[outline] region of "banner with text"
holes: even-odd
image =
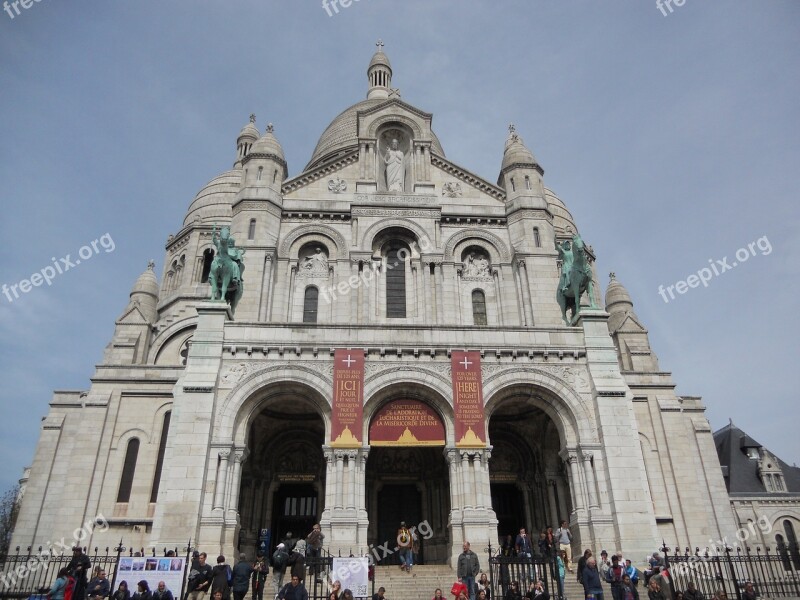
[[[377,413],[370,424],[369,433],[369,445],[374,446],[445,446],[445,428],[437,413],[430,407],[421,401],[413,400],[395,400],[382,407]]]
[[[331,447],[339,448],[353,448],[362,446],[363,398],[364,368],[364,350],[351,350],[337,349],[334,353],[334,371],[333,375],[334,391],[332,410]]]
[[[467,352],[454,350],[451,354],[451,364],[453,388],[453,399],[455,423],[455,438],[457,447],[485,447],[486,443],[484,407],[483,403],[480,352],[476,351]]]
[[[369,558],[353,557],[349,558],[339,557],[334,557],[330,576],[331,582],[339,581],[342,590],[350,589],[354,598],[368,598],[369,572]]]

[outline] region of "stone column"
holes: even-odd
[[[557,507],[555,490],[556,482],[552,479],[548,479],[547,482],[548,499],[550,520],[551,523],[557,523],[561,521],[558,514],[559,508]]]
[[[325,496],[323,514],[322,520],[329,518],[329,514],[335,503],[335,467],[333,450],[329,447],[323,445],[323,454],[325,461],[326,476],[325,479]]]
[[[501,300],[503,296],[500,283],[501,271],[497,268],[492,268],[491,270],[493,285],[494,283],[494,299],[496,306],[498,322],[496,323],[500,326],[504,326],[504,312]]]
[[[338,509],[343,508],[343,482],[344,452],[340,451],[334,451],[334,455],[336,463],[335,492],[335,503],[334,507]]]
[[[443,324],[445,321],[443,295],[444,290],[443,265],[440,261],[435,264],[436,301],[437,319],[436,323]]]
[[[357,474],[357,467],[356,463],[357,457],[357,452],[354,451],[347,454],[349,479],[349,485],[347,507],[353,509],[357,508],[356,492],[357,488],[356,482]]]
[[[295,285],[295,281],[297,265],[291,262],[289,264],[288,281],[286,318],[287,322],[291,322],[293,318],[293,309]]]
[[[270,304],[270,297],[272,293],[272,272],[274,255],[271,253],[267,253],[265,257],[265,261],[259,309],[259,321],[264,322],[268,320],[268,308]]]
[[[423,156],[423,163],[424,181],[430,181],[430,153],[429,146],[425,145],[423,148],[424,155]]]
[[[522,261],[518,263],[518,267],[514,272],[514,277],[518,303],[520,324],[523,326],[528,326],[527,315],[527,311],[525,305],[525,301],[523,293],[523,286],[520,272],[521,268],[519,265]]]
[[[350,299],[350,315],[351,323],[356,324],[360,322],[359,316],[359,301],[361,289],[363,286],[363,282],[358,288],[350,292],[354,297]],[[356,260],[351,260],[351,276],[359,277],[359,262]]]
[[[534,319],[529,277],[528,277],[526,261],[524,259],[519,261],[519,266],[523,297],[525,304],[525,313],[528,326],[533,326],[535,321]]]
[[[451,511],[459,511],[462,507],[461,496],[462,498],[461,488],[459,480],[459,462],[458,451],[454,448],[445,448],[444,453],[449,469],[451,505]]]
[[[225,505],[225,492],[226,490],[230,451],[226,449],[219,452],[219,465],[217,471],[217,476],[215,493],[213,507],[214,510],[223,510]]]
[[[227,508],[228,515],[234,519],[238,519],[238,506],[241,483],[241,466],[247,456],[247,448],[234,449],[234,456],[233,469],[231,483],[231,491]]]
[[[465,451],[461,451],[461,466],[463,486],[464,488],[463,500],[465,508],[472,508],[476,506],[474,500],[474,486],[472,481],[470,459],[470,453]]]
[[[588,500],[590,509],[598,509],[599,505],[597,497],[595,476],[592,461],[593,454],[590,452],[582,452],[584,473],[588,490]]]
[[[576,452],[570,451],[564,460],[568,463],[570,472],[570,485],[572,493],[573,504],[574,512],[580,516],[584,515],[585,509],[584,494],[578,466],[578,457]]]

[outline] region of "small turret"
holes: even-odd
[[[288,175],[288,168],[282,146],[275,136],[273,124],[269,122],[263,136],[250,146],[247,156],[242,160],[242,164],[246,171],[245,182],[245,187],[260,186],[276,186],[279,190],[282,183]]]
[[[152,327],[158,319],[157,305],[159,292],[159,286],[154,270],[155,264],[152,260],[148,262],[147,268],[137,279],[130,293],[130,299],[121,316],[117,319],[114,334],[111,341],[105,349],[104,364],[122,365],[139,364],[146,362],[152,335]]]
[[[388,99],[391,91],[391,87],[392,69],[388,58],[383,51],[383,43],[380,39],[376,45],[378,49],[373,56],[370,62],[367,73],[369,82],[368,99]]]
[[[653,372],[659,371],[658,359],[651,349],[647,331],[633,310],[633,303],[630,295],[626,288],[616,279],[616,275],[612,271],[605,297],[606,310],[609,314],[608,327],[617,349],[622,371]]]
[[[504,154],[498,179],[498,185],[506,190],[507,200],[510,201],[521,195],[531,195],[544,196],[542,176],[543,170],[532,153],[525,145],[522,139],[517,132],[514,125],[510,123],[508,137],[505,144]]]
[[[255,114],[251,114],[249,123],[242,128],[237,139],[237,158],[233,168],[237,169],[241,167],[244,157],[248,154],[253,143],[259,138],[260,134],[255,125],[256,118]]]

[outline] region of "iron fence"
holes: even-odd
[[[800,560],[796,560],[796,554],[780,548],[774,553],[769,546],[720,547],[708,548],[701,552],[700,548],[695,548],[694,553],[687,546],[683,551],[678,547],[671,549],[664,544],[663,550],[673,592],[686,590],[691,582],[707,599],[722,591],[728,598],[743,599],[747,582],[752,584],[756,595],[760,597],[779,598],[800,597]]]
[[[29,547],[23,551],[19,546],[0,561],[0,600],[25,598],[39,596],[43,599],[56,579],[60,570],[68,566],[74,558],[70,546],[64,552],[54,548],[45,548],[40,546],[36,549]],[[89,580],[99,568],[106,572],[113,594],[117,577],[117,568],[123,555],[131,557],[179,556],[177,548],[171,550],[164,548],[161,555],[154,547],[148,550],[127,548],[121,543],[115,548],[106,547],[82,548],[83,553],[89,558],[92,571],[87,575]],[[184,583],[186,578],[186,566],[183,576]],[[186,565],[190,564],[188,553]],[[182,598],[183,588],[180,595],[175,597]]]
[[[523,598],[537,580],[542,582],[544,591],[548,593],[552,600],[564,600],[564,590],[558,574],[559,570],[556,557],[536,556],[529,557],[519,556],[503,556],[495,552],[490,544],[486,549],[489,555],[489,577],[491,589],[491,598],[505,598],[508,590],[512,583],[516,583],[519,591]]]

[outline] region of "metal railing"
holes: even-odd
[[[702,550],[697,546],[693,552],[687,546],[683,551],[678,547],[671,549],[664,544],[663,550],[673,592],[686,590],[691,583],[708,598],[721,591],[731,598],[742,599],[748,582],[752,584],[755,593],[760,597],[779,598],[800,597],[800,563],[796,549],[779,548],[776,553],[768,546],[709,547]]]
[[[485,550],[489,555],[489,577],[491,589],[491,598],[504,598],[511,584],[515,582],[522,597],[527,593],[531,585],[538,580],[542,580],[543,588],[553,600],[562,600],[564,593],[560,580],[556,556],[534,556],[530,558],[523,556],[503,556],[489,545]]]
[[[70,565],[73,555],[70,547],[61,553],[54,548],[45,548],[40,545],[37,549],[28,546],[25,550],[17,547],[0,561],[0,600],[26,598],[40,594],[43,598],[57,578],[60,570]],[[88,557],[91,564],[91,572],[86,574],[89,580],[94,572],[99,568],[105,571],[110,582],[111,592],[113,594],[117,577],[117,568],[122,556],[178,556],[178,549],[164,549],[160,555],[155,548],[147,549],[126,548],[121,542],[116,548],[106,547],[83,548],[83,553]],[[183,581],[187,577],[185,566]],[[188,553],[186,566],[190,563]],[[191,548],[187,547],[187,552],[191,552]],[[183,589],[179,598],[183,596]]]

